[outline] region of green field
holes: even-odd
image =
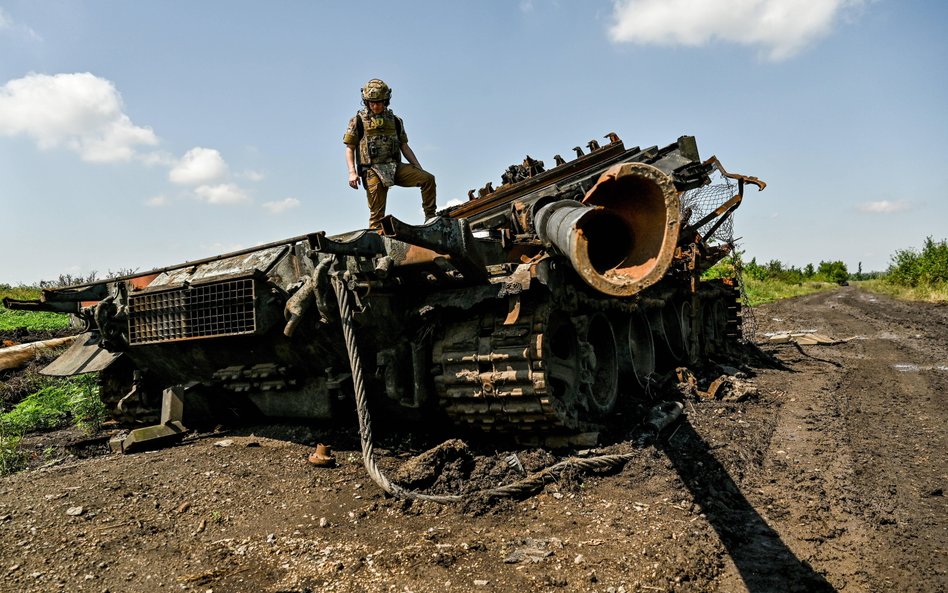
[[[0,306],[0,332],[7,332],[22,328],[31,331],[50,331],[61,330],[69,327],[69,319],[68,315],[56,313],[20,311],[10,310]],[[14,287],[0,284],[0,299],[8,297],[22,300],[39,298],[41,292],[39,288],[27,287]]]

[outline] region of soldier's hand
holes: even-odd
[[[354,189],[359,189],[360,178],[356,173],[352,172],[349,175],[349,186]]]

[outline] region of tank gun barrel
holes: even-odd
[[[15,299],[8,297],[4,298],[2,302],[4,307],[11,310],[19,310],[39,312],[78,313],[81,303],[91,301],[99,301],[108,295],[107,285],[103,284],[95,284],[85,287],[65,289],[43,290],[39,299]]]
[[[609,168],[579,202],[572,200],[561,200],[541,206],[534,215],[534,226],[540,239],[567,257],[578,274],[591,286],[601,292],[613,296],[631,296],[661,279],[671,263],[678,240],[680,222],[678,193],[670,176],[653,166],[641,163],[626,163]]]

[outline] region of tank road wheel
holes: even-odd
[[[608,318],[603,313],[597,313],[589,318],[585,339],[581,344],[581,370],[580,381],[587,405],[594,417],[600,418],[612,412],[615,407],[618,396],[618,361],[616,341],[612,326]]]
[[[580,378],[580,343],[575,327],[572,322],[565,314],[552,314],[543,336],[543,365],[547,389],[553,397],[567,404],[567,409],[574,409],[577,400]]]
[[[680,331],[680,341],[682,345],[682,352],[681,361],[688,364],[694,363],[697,360],[698,350],[694,333],[694,323],[695,311],[690,299],[685,299],[677,303],[676,310],[678,314]]]
[[[725,354],[727,346],[728,317],[726,307],[720,296],[705,300],[702,306],[703,348],[705,354]]]
[[[647,386],[649,378],[656,370],[656,359],[655,346],[649,321],[644,313],[634,312],[628,315],[621,315],[617,320],[616,327],[618,331],[617,339],[619,362],[619,367],[624,376],[632,376],[638,386],[643,388]]]
[[[660,343],[670,356],[673,363],[688,363],[694,360],[694,351],[692,337],[692,328],[693,308],[690,300],[671,299],[659,310],[652,310],[650,320],[653,331],[660,336]]]

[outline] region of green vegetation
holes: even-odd
[[[65,329],[69,326],[69,317],[63,314],[46,312],[14,311],[0,306],[0,332],[24,328],[31,331],[53,331]],[[22,300],[39,298],[40,288],[20,286],[16,288],[6,284],[0,284],[0,299],[7,297]]]
[[[777,259],[760,265],[754,258],[747,262],[743,261],[743,252],[737,252],[717,264],[705,273],[704,278],[717,278],[741,274],[750,304],[754,305],[831,289],[840,284],[850,281],[857,282],[861,288],[907,300],[938,302],[948,302],[948,240],[935,241],[932,237],[927,237],[921,250],[907,249],[898,250],[892,257],[889,268],[884,272],[863,272],[861,261],[856,273],[850,274],[844,262],[836,260],[822,261],[816,266],[809,264],[801,268],[785,265]]]
[[[49,385],[26,397],[7,412],[0,414],[0,425],[7,434],[21,434],[32,431],[57,429],[73,422],[88,432],[94,432],[106,418],[107,412],[99,398],[96,377],[94,373],[50,381]]]
[[[948,301],[948,240],[934,241],[930,235],[925,240],[922,250],[906,249],[897,251],[893,256],[889,267],[881,283],[868,284],[867,288],[880,291],[901,298],[929,301]]]
[[[936,302],[948,302],[948,240],[935,241],[932,237],[926,237],[922,250],[906,249],[898,250],[891,258],[891,263],[885,273],[877,274],[858,275],[855,279],[860,280],[858,284],[861,288],[905,300]]]
[[[775,301],[834,289],[838,287],[837,283],[818,281],[809,281],[797,283],[788,283],[778,280],[757,280],[752,278],[745,280],[745,288],[750,306],[754,306]]]
[[[929,236],[925,241],[921,253],[911,249],[899,250],[894,254],[886,276],[887,283],[913,287],[922,286],[937,287],[948,283],[948,241],[944,240],[936,242]]]
[[[25,465],[26,456],[20,449],[22,435],[32,431],[57,429],[73,423],[87,433],[94,433],[107,418],[107,410],[99,398],[96,377],[94,373],[61,379],[48,379],[46,386],[29,395],[8,411],[0,413],[0,476],[17,471]]]
[[[758,264],[755,257],[748,262],[743,262],[743,252],[738,251],[718,263],[704,274],[705,279],[733,276],[740,272],[743,278],[744,286],[749,302],[753,306],[774,301],[832,289],[848,279],[849,275],[846,265],[840,261],[820,261],[818,268],[809,263],[803,268],[785,265],[778,260],[772,260],[765,264]]]
[[[107,411],[99,398],[95,374],[64,378],[47,377],[37,374],[37,365],[33,364],[21,372],[6,371],[0,384],[0,475],[16,471],[25,466],[27,457],[20,448],[23,435],[31,431],[55,429],[74,424],[87,432],[94,432],[107,417]],[[0,306],[0,332],[23,330],[30,332],[58,332],[69,327],[69,316],[61,314],[42,312],[12,311]],[[23,300],[39,298],[42,288],[0,284],[0,298],[7,297]],[[41,353],[40,361],[53,359],[61,350]],[[52,286],[56,283],[44,283],[43,286]]]
[[[884,277],[879,279],[874,279],[857,282],[854,284],[866,290],[903,300],[937,303],[948,302],[948,284],[942,284],[938,286],[920,286],[912,287],[893,284]]]
[[[26,463],[26,454],[20,449],[21,437],[19,434],[8,434],[0,424],[0,476],[6,475],[18,471],[24,467]]]

